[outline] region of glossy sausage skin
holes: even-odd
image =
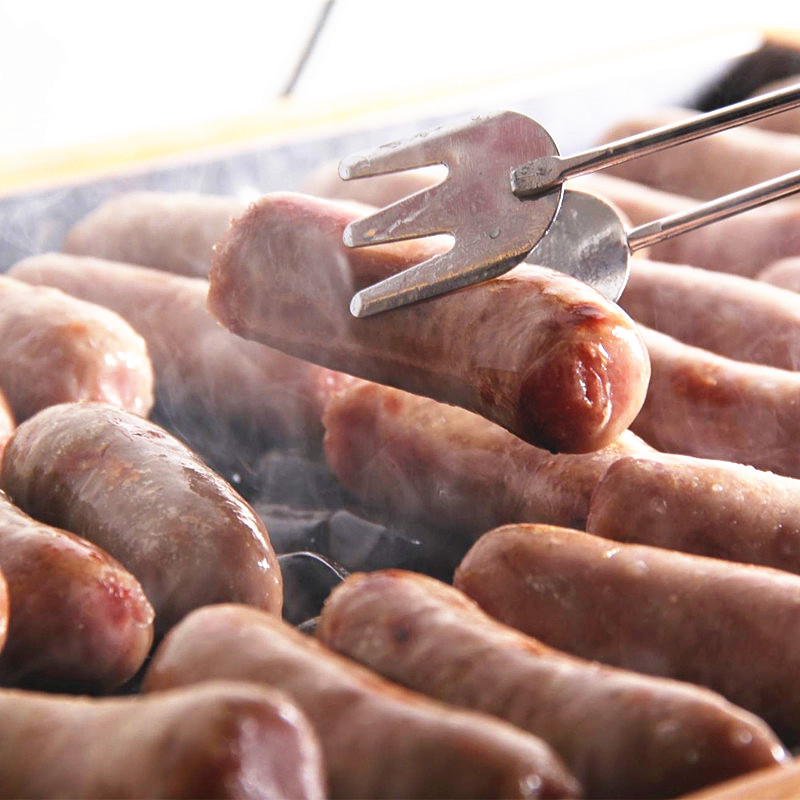
[[[152,368],[144,341],[124,320],[109,310],[71,297],[55,289],[31,286],[11,278],[0,275],[0,386],[10,404],[18,423],[47,406],[70,401],[93,400],[111,403],[143,416],[147,415],[153,403],[153,379]]]
[[[738,705],[757,714],[792,743],[800,737],[800,698],[796,678],[800,655],[800,577],[777,570],[734,563],[646,546],[622,543],[571,530],[546,526],[505,526],[487,534],[475,544],[456,571],[455,585],[478,603],[486,613],[554,647],[576,655],[644,673],[679,679],[711,688]]]
[[[263,687],[240,683],[214,682],[153,697],[135,697],[92,699],[14,691],[0,691],[0,798],[248,798],[311,798],[321,800],[326,796],[324,770],[319,747],[303,714],[283,695]]]
[[[7,685],[34,685],[88,691],[110,690],[130,679],[144,662],[153,640],[153,611],[139,583],[119,563],[93,544],[69,533],[37,522],[18,509],[0,491],[0,569],[5,574],[13,613],[10,617],[6,647],[0,654],[0,683]]]
[[[747,363],[722,357],[703,349],[686,345],[668,336],[640,326],[639,330],[648,348],[652,371],[645,404],[630,429],[660,451],[742,463],[790,477],[800,477],[800,449],[796,446],[800,438],[800,372]]]
[[[453,709],[396,686],[349,660],[337,655],[280,620],[253,609],[229,604],[198,609],[172,630],[156,652],[145,677],[145,691],[159,690],[216,678],[254,681],[268,684],[287,692],[309,717],[322,745],[329,773],[331,794],[333,798],[369,798],[572,797],[579,788],[557,757],[541,740],[488,716]]]
[[[67,253],[86,255],[147,266],[185,275],[206,278],[209,271],[213,246],[225,233],[232,217],[239,215],[246,208],[246,202],[236,198],[188,192],[166,192],[139,191],[114,195],[106,200],[72,227],[65,238],[62,248]]]
[[[496,525],[515,521],[542,522],[583,527],[588,513],[590,494],[609,465],[620,456],[649,453],[652,449],[630,432],[623,432],[616,442],[590,454],[552,454],[531,445],[476,414],[426,398],[374,383],[358,382],[332,398],[324,415],[326,460],[341,483],[364,503],[394,519],[410,519],[441,530],[447,530],[467,542]]]
[[[583,283],[543,268],[522,266],[503,277],[441,297],[364,319],[351,317],[349,304],[353,291],[419,261],[433,246],[420,241],[347,250],[341,240],[343,229],[357,213],[333,202],[292,194],[272,194],[261,199],[236,221],[215,251],[208,307],[226,327],[238,334],[327,366],[457,405],[483,415],[531,443],[554,451],[587,452],[608,445],[625,429],[642,404],[650,370],[645,350],[630,318]]]
[[[18,506],[39,520],[67,529],[95,543],[119,560],[140,581],[156,612],[156,634],[166,631],[193,608],[215,602],[245,602],[279,615],[283,599],[280,571],[265,528],[250,506],[186,447],[156,425],[104,404],[82,403],[50,407],[18,427],[5,451],[2,466],[2,486]]]
[[[446,584],[412,572],[389,570],[351,575],[334,589],[325,604],[315,632],[324,644],[407,687],[455,705],[489,713],[542,737],[559,753],[584,786],[588,797],[669,797],[774,763],[781,744],[764,723],[706,690],[673,681],[645,676],[581,660],[553,649],[490,618],[460,592]]]
[[[158,270],[94,258],[51,253],[26,258],[10,269],[11,276],[29,283],[52,286],[77,297],[106,306],[125,318],[145,339],[156,373],[156,394],[161,412],[169,418],[189,410],[201,417],[206,433],[218,429],[222,440],[227,433],[254,446],[287,442],[319,447],[322,435],[321,414],[328,395],[349,379],[345,376],[235,336],[221,327],[206,309],[207,280],[173,275]]]

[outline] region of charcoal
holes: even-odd
[[[319,615],[323,604],[331,590],[347,576],[347,572],[337,565],[315,553],[303,551],[281,555],[279,559],[284,585],[284,600],[283,619],[293,625],[300,625]]]

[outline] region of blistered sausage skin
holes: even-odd
[[[319,746],[305,717],[286,696],[267,688],[239,683],[214,682],[157,696],[93,699],[7,690],[0,692],[0,798],[230,798],[238,800],[272,798],[306,798],[320,800],[326,796],[324,768]]]
[[[549,645],[575,655],[643,673],[678,679],[708,687],[765,720],[779,735],[794,743],[800,735],[800,698],[796,678],[800,647],[796,631],[800,623],[800,577],[779,571],[641,545],[625,544],[585,533],[551,526],[522,525],[501,527],[481,537],[457,568],[454,584],[479,604],[487,614]]]
[[[156,395],[161,409],[168,417],[188,409],[207,419],[206,428],[224,427],[223,433],[244,428],[240,438],[261,444],[278,442],[305,443],[318,447],[322,435],[321,414],[328,395],[349,379],[345,376],[233,335],[218,324],[206,309],[207,280],[173,275],[157,270],[95,258],[52,253],[29,257],[15,264],[8,274],[27,283],[52,286],[77,297],[106,306],[122,316],[146,339],[156,376]]]
[[[796,292],[800,291],[800,257],[788,257],[790,258],[780,259],[771,264],[758,274],[757,279],[784,289]]]
[[[467,542],[494,526],[513,521],[537,521],[581,527],[585,524],[592,489],[612,462],[623,455],[645,454],[652,449],[630,432],[624,432],[617,441],[598,451],[586,454],[552,454],[530,445],[475,413],[375,383],[359,382],[332,397],[324,415],[326,460],[341,483],[364,503],[397,519],[410,519],[440,530],[448,530]]]
[[[260,199],[235,221],[215,251],[208,308],[233,332],[318,363],[464,407],[491,419],[527,441],[554,451],[587,452],[610,444],[628,425],[642,404],[649,372],[646,352],[630,319],[586,285],[552,271],[525,266],[495,280],[387,313],[360,320],[350,316],[349,303],[354,290],[417,262],[432,247],[420,241],[351,250],[340,239],[345,225],[357,217],[355,212],[334,203],[300,195],[276,193]]]
[[[774,763],[782,750],[776,737],[763,722],[711,692],[693,686],[598,665],[560,652],[493,620],[462,593],[442,582],[411,572],[390,570],[352,575],[336,587],[326,601],[315,634],[327,646],[401,684],[445,702],[495,715],[539,736],[553,746],[581,781],[589,797],[668,797]]]
[[[69,533],[37,522],[17,508],[0,491],[0,569],[5,574],[12,610],[5,649],[0,651],[0,684],[9,685],[58,686],[72,690],[99,691],[114,689],[132,677],[144,662],[153,640],[153,611],[139,583],[115,560],[93,544]]]
[[[210,268],[212,248],[225,232],[232,217],[239,215],[246,207],[246,202],[236,198],[188,192],[166,192],[138,191],[114,195],[102,203],[73,226],[66,235],[62,248],[67,253],[86,255],[147,266],[185,275],[206,278]]]
[[[711,199],[795,171],[800,160],[800,137],[744,126],[719,133],[611,167],[608,171],[613,175],[648,185],[658,189],[701,199]],[[622,120],[602,135],[599,141],[608,142],[624,138],[687,118],[698,113],[685,109],[667,109]]]
[[[19,423],[46,406],[69,401],[90,400],[109,402],[143,416],[147,415],[153,403],[153,379],[152,368],[143,339],[121,318],[109,310],[71,297],[56,289],[32,286],[9,277],[0,276],[0,385]]]
[[[726,358],[697,347],[690,346],[639,325],[640,332],[648,348],[652,372],[645,403],[630,429],[660,451],[742,463],[790,477],[800,477],[800,453],[797,444],[800,439],[800,373]]]
[[[282,584],[278,564],[265,527],[250,506],[191,451],[158,426],[105,404],[78,403],[50,407],[19,426],[6,448],[2,464],[2,486],[15,503],[36,519],[69,530],[97,544],[118,560],[140,581],[156,613],[156,635],[163,633],[195,607],[215,602],[244,602],[279,615],[282,602]]]
[[[280,620],[250,608],[233,605],[207,607],[192,613],[165,638],[149,666],[143,686],[147,692],[218,678],[252,681],[269,684],[286,692],[304,710],[320,740],[329,772],[331,796],[335,798],[452,798],[573,797],[580,788],[551,749],[539,739],[489,716],[454,709],[405,690],[331,651]]]

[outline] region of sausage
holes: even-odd
[[[796,630],[800,622],[800,577],[777,570],[734,563],[641,545],[627,544],[568,529],[537,525],[504,526],[484,535],[471,549],[456,571],[454,583],[492,617],[554,647],[578,656],[652,675],[657,675],[706,686],[765,720],[781,736],[795,742],[800,732],[800,698],[796,678],[800,647]]]
[[[648,185],[658,189],[701,199],[711,199],[795,171],[800,160],[800,138],[747,126],[733,129],[617,165],[607,170],[613,175]],[[685,109],[668,109],[624,120],[603,134],[602,141],[609,142],[672,123],[695,114]]]
[[[143,416],[149,412],[153,401],[153,373],[144,341],[127,323],[111,311],[71,297],[55,289],[31,286],[11,278],[0,275],[0,386],[9,402],[18,423],[47,406],[69,401],[88,400],[106,401]]]
[[[98,403],[78,403],[49,407],[18,427],[6,448],[2,463],[2,486],[14,502],[33,517],[89,539],[120,561],[141,583],[154,609],[156,637],[163,633],[194,608],[208,603],[228,601],[248,603],[277,614],[281,613],[282,591],[280,571],[264,525],[247,503],[191,451],[158,426],[114,407]]]
[[[521,267],[496,280],[366,319],[353,319],[348,309],[353,290],[417,262],[429,246],[419,241],[349,251],[341,242],[342,230],[356,214],[331,202],[293,194],[271,194],[254,203],[233,225],[215,251],[208,305],[214,316],[235,333],[330,367],[467,408],[483,415],[531,443],[554,451],[587,452],[608,445],[626,428],[641,406],[649,373],[646,351],[628,317],[589,287],[569,277],[541,268]]]
[[[119,563],[93,544],[69,533],[37,522],[18,509],[0,491],[0,569],[5,575],[12,609],[6,646],[0,653],[0,684],[42,686],[96,692],[114,689],[131,678],[143,664],[153,640],[153,610],[140,585]]]
[[[325,452],[328,464],[342,484],[368,506],[388,513],[392,519],[409,519],[449,533],[468,543],[490,528],[512,521],[539,521],[583,527],[592,490],[611,462],[624,455],[652,453],[651,448],[629,432],[622,433],[617,441],[594,453],[553,455],[520,440],[501,427],[463,409],[373,383],[359,382],[332,398],[325,412]]]
[[[134,697],[91,699],[6,690],[0,693],[0,798],[237,798],[311,798],[319,800],[325,797],[325,775],[319,746],[303,713],[282,694],[256,685],[215,682],[150,697]]]
[[[2,457],[2,453],[6,443],[14,431],[15,423],[12,410],[2,390],[0,390],[0,458]]]
[[[70,294],[109,307],[126,319],[146,340],[156,374],[156,393],[161,413],[169,419],[188,410],[203,420],[204,429],[220,427],[220,439],[229,434],[253,447],[274,443],[297,443],[319,448],[322,435],[321,414],[328,395],[350,379],[345,376],[234,336],[216,323],[206,308],[207,280],[173,275],[157,270],[88,257],[50,253],[26,258],[12,267],[9,274],[28,283],[53,286]]]
[[[784,289],[796,292],[800,291],[800,257],[790,257],[775,261],[758,274],[757,279]]]
[[[650,246],[646,251],[652,260],[692,265],[706,269],[753,277],[768,264],[777,259],[800,254],[800,201],[786,199],[714,223]],[[603,173],[595,173],[577,180],[576,186],[604,198],[623,212],[635,226],[648,223],[697,206],[698,201],[688,197],[658,190],[644,184],[626,180]],[[638,263],[637,258],[631,265],[635,269]]]
[[[337,655],[280,620],[257,610],[235,605],[225,605],[198,609],[171,631],[156,652],[143,681],[146,692],[217,678],[263,682],[287,692],[307,715],[320,740],[328,769],[332,798],[452,798],[573,797],[580,788],[548,746],[535,737],[489,716],[453,709],[398,687],[351,661]]]
[[[0,572],[0,657],[2,657],[2,653],[7,637],[9,609],[8,594],[8,590],[7,583],[1,570]]]
[[[587,662],[560,652],[492,620],[458,590],[424,575],[396,570],[351,575],[328,596],[315,632],[325,645],[410,688],[451,704],[495,715],[541,737],[555,749],[584,786],[588,797],[669,797],[771,764],[782,751],[779,741],[763,722],[708,691],[664,679],[647,677]]]
[[[736,778],[682,797],[681,800],[752,800],[756,798],[775,800],[792,800],[800,794],[800,764],[787,766],[766,768],[742,777]]]
[[[677,455],[652,454],[620,458],[611,465],[597,484],[591,498],[586,531],[621,541],[636,542],[749,564],[757,564],[800,574],[800,481],[730,462]]]
[[[800,373],[728,359],[699,348],[683,344],[668,336],[640,326],[640,333],[647,345],[652,368],[652,373],[644,406],[630,428],[652,446],[662,451],[742,463],[791,477],[800,478],[800,414]]]
[[[237,198],[188,192],[169,192],[137,191],[114,195],[102,203],[74,225],[68,232],[62,245],[63,251],[77,255],[86,255],[147,266],[185,275],[206,278],[210,267],[212,247],[225,233],[232,217],[242,214],[248,203]]]
[[[648,326],[688,344],[703,348],[730,358],[792,370],[800,368],[800,311],[795,293],[751,279],[685,266],[634,259],[629,281],[619,302],[635,322]]]

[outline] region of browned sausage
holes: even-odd
[[[333,798],[490,798],[575,796],[579,786],[548,746],[535,737],[491,717],[451,708],[405,690],[331,651],[276,618],[243,606],[226,605],[205,608],[194,612],[170,633],[157,651],[145,677],[144,689],[151,691],[217,678],[263,682],[287,692],[307,715],[319,736],[328,768]]]
[[[321,800],[325,795],[325,774],[319,746],[303,713],[282,694],[256,685],[215,682],[155,696],[93,699],[0,690],[0,798],[249,798],[311,798]]]
[[[800,657],[800,577],[781,571],[690,555],[655,547],[619,543],[577,531],[547,526],[518,525],[502,527],[485,535],[471,549],[456,572],[455,584],[496,619],[569,653],[649,674],[664,676],[707,686],[766,720],[781,735],[795,741],[800,733],[800,694],[796,678]]]
[[[743,463],[792,477],[800,477],[800,372],[796,372],[732,360],[683,343],[640,325],[640,332],[648,348],[652,370],[646,401],[630,429],[661,451]]]
[[[635,159],[608,169],[613,174],[629,180],[637,181],[661,190],[703,199],[714,198],[796,170],[800,161],[800,137],[745,126],[720,133],[650,155]],[[669,109],[623,120],[600,137],[603,142],[610,142],[683,119],[696,113],[681,109]]]
[[[428,246],[422,240],[349,251],[341,242],[342,230],[357,215],[334,203],[300,195],[276,194],[263,197],[235,222],[216,251],[211,275],[210,310],[233,332],[328,366],[461,406],[486,416],[525,440],[551,450],[586,453],[611,443],[628,425],[643,402],[649,370],[645,349],[628,317],[583,283],[545,269],[522,266],[501,278],[388,313],[357,320],[349,314],[352,291],[418,261]]]
[[[325,645],[410,688],[449,703],[498,716],[545,739],[560,754],[591,797],[668,797],[774,763],[781,743],[761,720],[703,689],[673,681],[649,677],[585,661],[553,649],[490,618],[459,591],[431,578],[410,572],[391,570],[352,575],[334,589],[323,608],[315,633]]]
[[[172,275],[162,271],[93,258],[51,253],[25,258],[9,271],[14,277],[29,283],[53,286],[75,296],[111,308],[129,322],[146,340],[156,374],[156,393],[162,411],[169,417],[188,409],[205,419],[204,428],[224,427],[223,433],[239,431],[239,438],[260,445],[277,442],[307,443],[319,447],[322,434],[321,415],[327,395],[349,379],[345,376],[232,335],[215,321],[206,308],[207,280]]]
[[[484,418],[464,410],[378,384],[361,382],[333,397],[325,413],[325,451],[328,463],[342,484],[366,504],[395,518],[415,520],[440,530],[445,529],[468,541],[496,525],[516,521],[538,521],[582,527],[585,523],[591,492],[609,465],[620,456],[653,452],[630,432],[624,432],[615,443],[590,454],[552,454],[528,444]]]
[[[709,350],[729,358],[792,370],[800,368],[800,305],[795,294],[780,288],[739,276],[723,274],[694,267],[634,259],[629,280],[619,303],[637,322],[674,337],[682,342]]]
[[[647,254],[654,260],[693,265],[707,269],[753,277],[770,262],[783,257],[800,254],[800,202],[789,199],[749,211],[729,219],[720,220],[691,232],[670,238],[647,249]],[[601,172],[579,179],[578,187],[605,198],[623,212],[634,225],[644,224],[694,207],[699,203],[696,199],[661,191],[644,184],[617,178]],[[632,263],[635,269],[638,259]]]
[[[796,292],[800,291],[800,257],[788,257],[790,258],[780,259],[771,264],[758,274],[758,279],[779,287]]]
[[[675,455],[653,454],[620,458],[611,465],[596,486],[591,499],[587,531],[621,541],[635,542],[800,573],[800,480],[781,476],[730,462]]]
[[[0,389],[0,458],[2,457],[2,453],[6,443],[14,431],[15,423],[11,409],[5,396]]]
[[[7,685],[33,685],[93,691],[110,690],[130,679],[144,662],[153,640],[153,611],[139,583],[119,563],[93,544],[69,533],[37,522],[18,509],[0,491],[0,568],[5,573],[12,610],[6,646],[0,653],[0,683]]]
[[[119,560],[140,581],[156,613],[156,634],[163,633],[192,609],[209,603],[228,601],[249,603],[279,615],[282,601],[281,574],[265,528],[250,506],[186,447],[156,425],[105,404],[81,403],[52,406],[19,426],[5,450],[2,465],[2,485],[14,502],[34,517],[87,538]]]
[[[207,277],[210,268],[212,248],[225,232],[232,218],[242,213],[248,203],[236,198],[187,192],[157,192],[139,191],[116,195],[105,201],[73,226],[68,233],[63,244],[64,252],[144,265],[190,276]]]
[[[145,416],[152,406],[153,379],[152,368],[143,339],[121,318],[109,310],[71,297],[55,289],[31,286],[11,278],[0,275],[0,386],[11,405],[15,418],[20,422],[45,407],[67,401],[90,400],[105,401]]]

